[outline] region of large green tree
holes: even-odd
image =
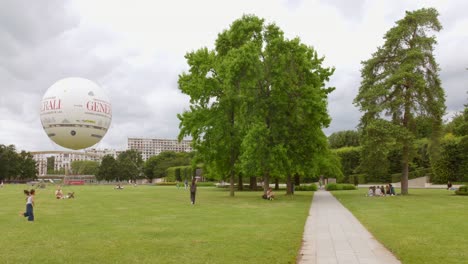
[[[0,180],[7,180],[16,178],[18,174],[19,170],[18,155],[17,155],[15,146],[13,145],[5,146],[7,145],[0,145]]]
[[[31,153],[24,151],[17,153],[15,145],[0,145],[0,180],[21,180],[32,179],[36,178],[37,174],[36,162],[35,162]]]
[[[71,164],[71,172],[72,174],[85,175],[94,175],[98,172],[99,162],[95,161],[85,160],[76,160],[78,161],[73,161]]]
[[[343,130],[345,131],[340,131],[332,133],[328,138],[330,148],[335,149],[345,147],[356,147],[360,145],[359,136],[360,138],[359,132],[354,130]]]
[[[144,162],[142,158],[141,153],[136,150],[127,150],[121,153],[120,153],[116,160],[117,162],[118,171],[117,176],[118,174],[118,180],[130,180],[135,181],[135,180],[143,177],[143,173],[142,171]]]
[[[184,166],[190,165],[190,153],[178,153],[171,151],[165,151],[167,152],[162,152],[158,155],[149,158],[144,164],[143,170],[146,177],[150,180],[157,178],[167,177],[167,169],[171,167]]]
[[[19,168],[18,174],[18,178],[23,179],[34,179],[36,178],[38,173],[36,165],[36,161],[33,159],[33,155],[30,153],[23,150],[18,155],[18,170]]]
[[[109,181],[114,180],[118,178],[118,168],[116,159],[111,155],[105,155],[102,159],[100,166],[98,168],[96,175],[96,179],[100,181],[102,180]]]
[[[181,75],[179,81],[180,89],[191,97],[191,109],[179,116],[181,123],[180,138],[189,135],[193,137],[194,147],[202,158],[206,169],[219,174],[223,177],[229,177],[231,185],[231,195],[234,195],[234,177],[241,174],[251,176],[262,176],[264,181],[264,189],[268,188],[270,178],[286,177],[289,183],[292,175],[311,173],[319,168],[317,157],[327,149],[327,140],[321,129],[330,122],[326,107],[327,95],[334,89],[323,87],[334,69],[321,67],[323,59],[318,56],[314,49],[301,43],[298,38],[290,40],[284,38],[284,34],[275,24],[266,24],[263,19],[246,15],[232,23],[230,28],[219,34],[214,51],[204,48],[186,55],[190,71]]]
[[[408,167],[413,155],[413,141],[415,137],[415,121],[419,115],[431,120],[432,132],[431,136],[435,143],[440,134],[442,119],[445,109],[445,103],[444,94],[438,74],[439,68],[435,60],[433,53],[436,38],[429,33],[441,31],[442,27],[438,19],[438,11],[433,8],[424,8],[416,11],[407,12],[404,18],[396,22],[396,26],[389,30],[384,36],[385,42],[383,46],[378,48],[369,60],[363,62],[363,67],[361,71],[362,79],[358,94],[354,101],[363,113],[361,120],[361,126],[363,130],[363,163],[371,166],[362,166],[369,174],[378,167],[378,162],[369,160],[376,159],[384,160],[390,148],[382,144],[390,144],[401,149],[402,157],[402,194],[408,194]],[[374,136],[385,136],[387,139],[378,139]],[[381,153],[376,153],[375,148],[382,148]],[[384,127],[376,125],[385,123]],[[365,150],[375,150],[370,152]]]

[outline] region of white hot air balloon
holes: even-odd
[[[46,92],[41,102],[40,117],[42,125],[49,138],[57,144],[63,147],[76,150],[86,148],[97,144],[105,135],[110,125],[112,117],[112,108],[109,100],[105,93],[98,85],[91,81],[86,79],[73,77],[60,80],[53,84]]]

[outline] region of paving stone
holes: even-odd
[[[325,191],[316,191],[304,230],[303,241],[303,245],[300,251],[299,264],[371,264],[401,264],[390,251],[383,247],[345,207],[329,193]]]

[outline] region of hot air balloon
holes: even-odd
[[[50,139],[60,146],[67,148],[76,150],[90,147],[98,143],[104,136],[108,130],[112,119],[112,109],[111,104],[107,96],[101,88],[95,83],[87,79],[81,78],[73,77],[59,80],[55,83],[47,90],[42,99],[40,109],[40,117],[43,128]]]

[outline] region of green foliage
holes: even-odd
[[[142,168],[143,170],[143,160],[141,154],[136,150],[127,150],[119,154],[117,158],[117,167],[118,165],[117,178],[119,180],[132,180],[134,181],[143,177]]]
[[[111,155],[105,155],[102,159],[100,166],[98,168],[97,172],[95,176],[98,181],[103,181],[101,180],[110,181],[117,179],[118,171],[118,167],[117,162],[113,156]]]
[[[158,155],[150,157],[145,163],[143,170],[146,177],[151,180],[156,178],[170,177],[165,180],[167,181],[176,181],[175,173],[175,169],[168,170],[172,167],[185,166],[190,165],[190,154],[185,152],[179,153],[171,151],[162,152]],[[179,178],[180,176],[180,169],[179,171]]]
[[[464,136],[468,135],[468,103],[465,107],[464,111],[456,114],[448,124],[446,124],[445,129],[445,133],[451,133],[457,136]]]
[[[190,71],[179,76],[179,87],[182,92],[190,96],[191,109],[177,116],[181,121],[179,139],[190,135],[193,139],[193,147],[197,152],[197,158],[204,162],[207,175],[211,178],[230,179],[230,194],[234,196],[234,176],[240,174],[261,176],[268,187],[270,177],[285,177],[285,175],[319,175],[321,169],[328,174],[339,174],[338,164],[332,164],[328,159],[333,157],[327,153],[327,141],[322,129],[331,122],[327,112],[327,96],[335,88],[326,88],[325,84],[335,69],[322,67],[323,58],[319,57],[314,49],[301,43],[299,39],[286,39],[283,32],[274,24],[265,24],[263,19],[246,15],[231,24],[230,28],[219,34],[213,51],[203,48],[185,55]]]
[[[21,151],[21,153],[17,153],[14,145],[10,145],[8,146],[0,144],[0,181],[9,180],[21,180],[32,179],[36,178],[37,173],[36,164],[32,156],[29,152]]]
[[[215,184],[217,183],[208,181],[206,182],[197,182],[197,186],[200,187],[214,187],[217,185]]]
[[[18,164],[18,178],[21,179],[35,179],[38,173],[36,166],[36,162],[33,158],[33,156],[30,152],[20,151],[22,152],[18,154],[17,160]]]
[[[455,192],[456,195],[468,195],[468,185],[463,185],[465,186],[460,186],[458,190],[456,191]]]
[[[367,175],[365,174],[351,174],[353,175],[349,175],[348,182],[355,185],[362,184],[364,184],[368,182],[367,179]]]
[[[324,154],[321,154],[324,156],[319,157],[319,159],[318,166],[320,175],[324,176],[326,178],[336,178],[337,181],[340,182],[343,180],[343,176],[341,164],[340,159],[336,152],[331,151],[327,149],[328,150],[323,150]]]
[[[184,185],[183,184],[171,181],[165,181],[163,182],[157,182],[153,185],[162,186],[176,186],[178,184]]]
[[[436,9],[430,8],[424,8],[411,12],[407,12],[403,19],[396,22],[396,26],[391,29],[385,34],[383,47],[379,47],[369,60],[363,62],[361,86],[354,102],[364,113],[361,119],[361,126],[364,131],[363,158],[363,171],[370,175],[377,174],[381,177],[388,172],[389,163],[384,163],[389,149],[389,140],[382,142],[378,139],[372,138],[374,133],[368,133],[368,129],[377,130],[371,126],[377,122],[381,123],[386,120],[394,126],[389,133],[377,133],[381,135],[385,134],[387,139],[393,139],[401,150],[402,164],[403,169],[402,194],[408,194],[407,177],[406,173],[413,157],[413,139],[425,133],[416,131],[417,123],[424,124],[430,123],[433,141],[437,138],[441,129],[442,117],[445,111],[445,101],[444,94],[438,74],[439,68],[433,55],[434,46],[436,42],[435,37],[427,34],[432,31],[440,31],[442,27],[438,19],[438,13]],[[374,149],[383,149],[383,153],[372,153]],[[383,166],[375,166],[377,161]]]
[[[350,130],[344,130],[346,131],[341,131],[333,133],[328,137],[328,140],[330,148],[335,149],[346,147],[356,147],[360,145],[359,137],[360,137],[359,133],[358,131]]]
[[[345,190],[355,190],[357,189],[355,185],[351,184],[344,184],[330,183],[326,185],[325,188],[328,191]]]
[[[318,189],[317,185],[314,183],[313,183],[309,185],[305,185],[295,186],[295,191],[317,191]]]
[[[432,175],[432,171],[431,168],[419,168],[417,169],[409,172],[408,175],[408,180],[426,176],[430,176]],[[402,177],[402,173],[396,173],[391,175],[391,183],[400,182]],[[388,181],[383,181],[386,182],[390,182]]]
[[[171,167],[166,170],[166,177],[163,179],[166,181],[185,181],[186,178],[189,182],[191,179],[194,171],[193,170],[192,166],[178,166],[176,167]],[[180,178],[178,180],[176,176],[178,172]]]
[[[432,162],[432,168],[433,174],[431,178],[433,183],[445,183],[448,181],[456,182],[457,181],[463,182],[468,180],[468,175],[465,174],[468,170],[468,136],[460,137],[451,137],[450,136],[442,140],[441,147],[441,151],[440,155],[438,159]]]
[[[99,166],[99,162],[95,161],[92,161],[85,160],[81,161],[73,161],[71,164],[71,172],[72,174],[85,175],[95,175],[98,171]]]
[[[52,157],[47,157],[47,174],[53,174],[52,172],[54,171],[55,165],[55,156],[50,156]]]
[[[360,147],[345,147],[334,150],[333,150],[338,156],[340,159],[342,171],[344,177],[343,181],[345,182],[354,183],[354,180],[350,182],[350,175],[354,174],[360,163],[361,149]]]

